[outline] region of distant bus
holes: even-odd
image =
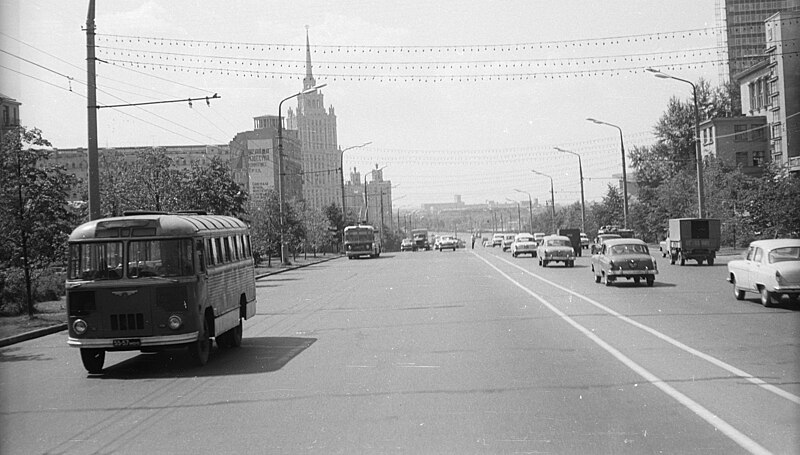
[[[220,348],[239,347],[242,339],[242,320],[253,316],[256,310],[255,277],[249,229],[245,223],[233,217],[188,213],[139,212],[118,217],[95,220],[77,227],[70,236],[66,286],[68,322],[68,345],[79,348],[83,365],[90,374],[102,372],[106,351],[156,350],[186,346],[194,362],[201,366],[208,362],[213,336]]]
[[[357,257],[366,256],[372,258],[380,256],[381,252],[381,244],[374,227],[369,225],[345,226],[344,233],[344,249],[349,260]]]

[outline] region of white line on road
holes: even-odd
[[[484,258],[474,253],[480,259],[516,286],[536,299],[566,322],[571,325],[636,373],[693,412],[746,450],[753,454],[770,454],[768,450],[698,403],[669,385],[662,380],[603,340],[540,296],[517,281]],[[569,292],[579,297],[585,298],[577,294],[543,278],[536,276],[540,279],[561,289]],[[516,265],[500,258],[505,262],[518,268]],[[525,269],[520,269],[528,273]]]
[[[650,327],[638,322],[615,311],[590,298],[562,286],[543,277],[529,271],[503,258],[498,258],[527,274],[563,291],[575,296],[585,301],[623,321],[643,330],[658,338],[671,344],[676,347],[711,363],[718,367],[723,369],[736,376],[746,380],[760,387],[796,404],[800,404],[800,397],[771,384],[723,361],[684,344]]]

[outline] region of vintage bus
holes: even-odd
[[[212,336],[220,348],[239,347],[242,339],[242,320],[250,318],[256,311],[255,274],[248,226],[239,219],[196,212],[165,213],[161,212],[135,212],[124,216],[95,220],[77,227],[68,239],[69,255],[66,284],[68,323],[68,345],[80,348],[81,359],[87,371],[94,374],[102,371],[106,351],[153,351],[169,348],[186,347],[195,364],[204,365],[209,359]]]
[[[359,225],[355,226],[347,226],[344,230],[344,249],[349,260],[357,257],[366,256],[372,258],[380,256],[381,252],[381,246],[380,239],[373,226],[367,225]]]

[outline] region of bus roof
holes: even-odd
[[[153,236],[182,236],[193,235],[206,232],[233,231],[241,231],[248,228],[247,224],[237,218],[219,215],[212,215],[164,213],[149,213],[107,218],[90,221],[83,224],[74,229],[70,236],[68,241],[74,241],[107,238],[119,238]]]
[[[348,226],[344,228],[345,231],[360,230],[364,229],[375,230],[375,228],[371,225],[358,225],[356,226]]]

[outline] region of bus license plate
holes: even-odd
[[[112,342],[113,347],[123,347],[125,348],[130,347],[140,347],[141,343],[141,339],[114,339]]]

